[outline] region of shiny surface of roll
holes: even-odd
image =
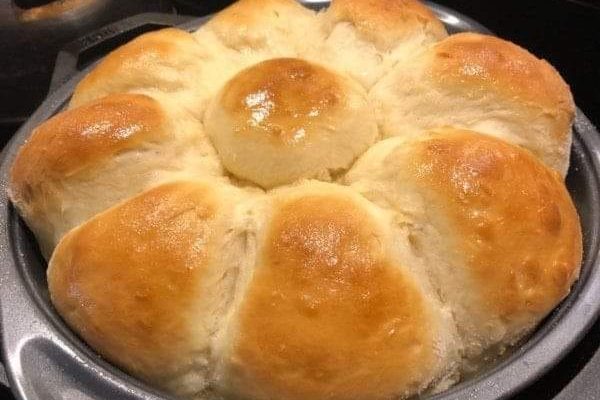
[[[417,135],[424,129],[446,126],[471,129],[498,137],[506,141],[525,147],[564,176],[568,168],[571,142],[571,126],[575,110],[573,100],[567,85],[553,67],[516,45],[498,38],[474,33],[464,33],[451,36],[401,63],[375,85],[370,93],[371,98],[378,111],[378,121],[385,136]]]
[[[62,235],[95,214],[159,181],[164,175],[187,170],[198,176],[219,175],[221,166],[199,123],[184,111],[169,106],[145,95],[135,94],[114,94],[59,114],[35,129],[29,141],[20,149],[12,169],[10,196],[37,237],[44,255],[48,257]]]
[[[373,143],[378,133],[373,113],[367,103],[365,91],[353,81],[321,66],[297,59],[283,58],[262,62],[241,72],[228,82],[210,106],[204,120],[206,130],[227,170],[236,176],[267,188],[294,182],[299,179],[316,177],[327,180],[350,166],[354,159]]]
[[[371,200],[396,210],[407,229],[415,251],[425,259],[432,281],[453,309],[468,354],[479,354],[491,345],[509,345],[522,336],[550,312],[555,305],[567,295],[574,280],[578,277],[582,254],[581,230],[575,207],[558,174],[542,164],[529,152],[494,138],[468,131],[441,129],[414,140],[395,138],[384,140],[369,150],[346,177],[348,183]]]
[[[394,255],[387,227],[381,225],[376,208],[347,189],[321,183],[309,183],[274,193],[272,208],[258,248],[255,270],[236,314],[223,374],[223,389],[237,398],[322,399],[385,399],[409,396],[419,392],[440,376],[449,364],[448,344],[452,339],[436,307],[422,291],[422,287]]]
[[[148,96],[117,94],[99,101],[94,102],[77,110],[70,110],[55,116],[36,129],[31,138],[22,149],[13,169],[13,180],[20,188],[16,190],[23,193],[27,190],[19,183],[37,186],[43,181],[50,178],[43,175],[62,176],[71,176],[106,157],[139,145],[144,141],[162,141],[170,134],[164,130],[169,121],[158,103]]]
[[[160,186],[131,199],[98,215],[69,233],[61,242],[50,261],[48,275],[50,293],[54,305],[72,328],[95,350],[130,373],[181,395],[197,393],[208,385],[211,335],[218,329],[219,317],[226,308],[231,297],[243,244],[243,230],[235,225],[235,203],[240,200],[232,189],[205,182],[176,182]]]

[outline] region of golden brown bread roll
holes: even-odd
[[[200,76],[200,65],[198,61],[203,58],[202,49],[189,33],[172,28],[159,31],[147,33],[137,38],[112,52],[106,57],[77,85],[70,103],[71,108],[79,106],[113,93],[132,92],[149,92],[156,91],[164,93],[188,92],[192,80],[187,78]]]
[[[439,392],[482,367],[529,333],[568,293],[579,272],[582,253],[581,227],[563,180],[568,167],[574,105],[567,85],[550,65],[512,43],[479,34],[448,35],[431,11],[415,0],[334,0],[329,9],[316,13],[290,0],[239,0],[192,34],[171,28],[143,35],[107,56],[76,88],[69,109],[40,125],[17,155],[11,174],[10,197],[50,259],[48,278],[52,302],[68,324],[97,352],[126,371],[170,393],[195,400],[399,399]]]
[[[455,353],[450,345],[455,339],[447,316],[442,315],[435,299],[423,292],[422,283],[408,272],[394,247],[388,218],[368,202],[348,189],[333,185],[314,182],[275,192],[270,200],[265,226],[258,235],[258,247],[252,279],[245,289],[224,335],[221,388],[235,397],[257,399],[273,398],[286,399],[326,398],[333,399],[384,399],[417,393],[446,372]]]
[[[531,150],[535,155],[564,176],[568,168],[571,142],[571,126],[574,115],[574,104],[569,88],[552,66],[512,43],[490,36],[471,33],[455,34],[399,64],[377,83],[370,94],[379,112],[379,123],[385,136],[406,135],[418,135],[422,130],[444,126],[472,129],[498,137]]]
[[[215,98],[209,108],[204,119],[207,133],[215,146],[226,169],[238,177],[267,188],[293,182],[301,178],[318,177],[325,180],[331,180],[332,175],[343,171],[374,142],[377,132],[374,113],[367,102],[366,92],[356,82],[320,66],[298,59],[280,58],[261,62],[241,72],[229,81]]]
[[[185,395],[192,395],[206,388],[209,381],[210,341],[231,301],[238,271],[248,262],[243,256],[246,240],[243,213],[236,213],[241,194],[229,186],[214,183],[181,181],[162,185],[101,213],[69,233],[61,242],[49,263],[48,280],[53,303],[66,321],[94,348],[104,356],[133,374],[164,388]]]
[[[455,339],[448,316],[442,314],[435,298],[423,292],[423,283],[410,274],[394,246],[388,217],[356,194],[339,186],[314,182],[276,192],[270,200],[267,221],[259,236],[254,272],[225,335],[221,387],[224,392],[241,398],[262,399],[270,398],[289,399],[323,398],[334,399],[383,399],[413,395],[447,372],[456,354],[452,346]]]
[[[451,306],[468,354],[478,354],[492,345],[505,345],[513,343],[531,329],[567,294],[578,275],[582,254],[580,225],[576,211],[559,175],[545,167],[530,153],[499,140],[476,133],[446,128],[423,135],[415,140],[392,138],[380,142],[369,150],[346,176],[346,181],[374,202],[394,209],[411,240],[414,251],[423,258],[433,283],[447,304]]]
[[[134,94],[115,94],[62,113],[52,118],[34,130],[30,139],[21,149],[12,168],[10,190],[11,198],[38,239],[43,254],[48,258],[61,236],[95,214],[177,172],[189,171],[198,176],[221,175],[221,165],[212,147],[204,136],[201,124],[186,112],[144,95]]]
[[[208,182],[180,181],[159,186],[102,213],[67,234],[50,260],[49,284],[54,304],[66,320],[92,346],[127,371],[182,395],[201,392],[213,385],[223,393],[243,398],[272,398],[289,399],[322,398],[342,399],[365,398],[381,399],[414,394],[451,373],[456,363],[456,335],[448,313],[443,313],[437,299],[423,289],[429,285],[411,274],[394,245],[389,217],[357,194],[336,185],[313,182],[277,192],[262,202],[225,185]],[[257,213],[249,217],[249,210],[264,210],[269,216]]]
[[[324,24],[328,34],[324,42],[316,44],[308,56],[323,62],[349,74],[368,88],[396,63],[411,57],[414,52],[427,44],[436,42],[446,37],[447,33],[443,25],[427,7],[417,0],[333,0],[330,7],[323,15]]]

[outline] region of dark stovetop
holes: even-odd
[[[460,0],[434,0],[438,3],[452,8],[478,21],[500,36],[523,46],[538,56],[546,59],[557,68],[571,87],[577,104],[596,126],[600,125],[600,96],[596,90],[600,80],[600,0],[506,0],[502,1]],[[598,322],[580,344],[559,364],[534,384],[510,400],[600,400],[600,380],[596,378],[600,373],[600,322]],[[0,387],[0,399],[13,399],[8,389]],[[7,136],[10,132],[0,132],[0,136]],[[224,0],[212,1],[215,3],[228,3]]]

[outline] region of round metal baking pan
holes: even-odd
[[[1,339],[5,366],[11,387],[17,398],[31,400],[61,399],[78,400],[122,399],[127,400],[156,400],[170,398],[109,364],[87,347],[64,323],[51,306],[46,285],[46,265],[39,253],[33,237],[10,203],[6,194],[9,171],[19,147],[27,139],[33,128],[61,110],[68,101],[76,84],[92,67],[86,67],[52,93],[16,134],[4,151],[0,168],[0,222],[3,230],[0,236],[0,321],[2,325]],[[552,312],[528,340],[503,360],[475,377],[461,383],[441,394],[429,396],[427,400],[495,400],[506,399],[537,379],[569,352],[596,320],[600,309],[600,135],[586,117],[578,110],[575,123],[571,166],[566,182],[579,212],[584,235],[584,259],[580,278],[566,300]],[[451,33],[465,30],[486,32],[485,28],[468,18],[451,10],[429,3]],[[180,26],[186,29],[195,29],[206,19],[198,19]],[[327,6],[327,1],[305,1],[306,6],[317,8]]]

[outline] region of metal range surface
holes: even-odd
[[[0,238],[0,319],[2,327],[1,336],[5,365],[12,390],[19,399],[42,400],[57,398],[73,400],[98,400],[102,399],[147,400],[171,399],[106,362],[77,337],[65,324],[50,304],[46,281],[46,264],[38,252],[35,240],[8,200],[6,192],[10,168],[20,145],[27,139],[33,128],[61,110],[68,101],[76,84],[88,73],[91,66],[79,71],[73,70],[75,76],[56,90],[18,131],[4,151],[0,169],[0,220],[2,231]],[[538,378],[560,360],[582,337],[595,321],[600,309],[600,135],[579,110],[575,121],[571,166],[566,182],[581,217],[584,239],[584,260],[580,278],[569,296],[540,326],[525,343],[498,364],[438,395],[427,397],[428,400],[498,400],[507,398]],[[428,3],[451,33],[466,31],[487,32],[484,27],[472,20],[449,9]],[[195,29],[207,19],[201,18],[179,26],[185,29]],[[311,8],[324,8],[329,3],[321,1],[304,1]],[[127,24],[121,23],[120,30],[127,31]]]

